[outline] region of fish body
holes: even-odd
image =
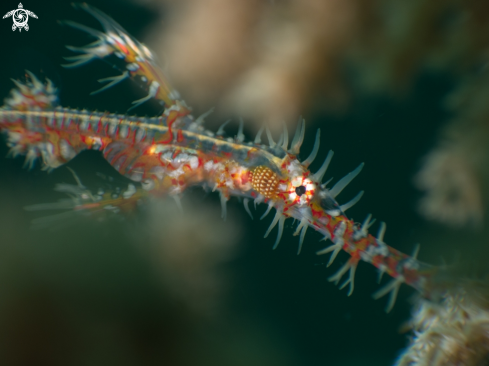
[[[367,231],[373,223],[369,214],[361,225],[348,218],[345,211],[360,200],[362,192],[346,204],[340,205],[335,198],[362,169],[362,164],[330,188],[322,181],[334,153],[329,153],[320,169],[314,173],[308,169],[319,149],[319,132],[310,156],[301,162],[298,157],[305,134],[305,122],[301,119],[290,142],[286,126],[276,143],[267,128],[261,129],[254,140],[246,143],[241,124],[236,137],[223,137],[223,127],[215,133],[204,128],[203,124],[206,114],[196,118],[191,114],[191,110],[170,85],[156,65],[151,51],[130,36],[114,21],[99,11],[86,5],[79,6],[96,17],[106,29],[102,32],[71,22],[65,23],[92,34],[98,40],[87,47],[67,47],[82,55],[72,57],[70,67],[79,66],[96,58],[105,58],[113,53],[125,62],[126,68],[120,76],[100,80],[108,83],[103,90],[127,78],[133,79],[148,92],[148,96],[133,103],[137,105],[154,98],[165,108],[163,114],[152,118],[69,109],[58,106],[57,90],[50,81],[43,83],[30,73],[25,84],[15,80],[16,86],[0,111],[0,130],[5,133],[13,155],[26,155],[26,163],[30,168],[39,157],[45,169],[50,170],[65,164],[84,150],[99,150],[107,160],[118,172],[132,180],[134,184],[120,200],[108,202],[106,198],[85,193],[88,200],[79,200],[74,209],[79,210],[116,206],[134,198],[168,195],[178,200],[188,187],[197,185],[219,193],[221,198],[223,217],[226,218],[226,202],[233,196],[242,198],[247,212],[251,215],[249,202],[269,204],[266,214],[273,208],[275,215],[265,237],[277,226],[278,230],[274,248],[279,244],[283,232],[285,219],[294,218],[298,223],[295,234],[300,236],[298,253],[300,253],[307,230],[310,226],[333,244],[319,251],[319,255],[331,253],[329,266],[341,250],[350,254],[350,259],[329,280],[336,283],[346,274],[346,279],[340,287],[349,286],[349,294],[353,292],[356,269],[360,261],[368,262],[394,279],[377,293],[376,298],[391,293],[388,309],[392,308],[400,285],[405,283],[425,293],[437,268],[416,260],[417,249],[412,257],[402,253],[384,243],[385,224],[381,223],[377,237]],[[261,143],[265,130],[269,144]]]

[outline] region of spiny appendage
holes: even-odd
[[[295,211],[289,209],[297,202],[307,203],[313,198],[314,190],[307,187],[313,183],[319,184],[321,189],[328,195],[324,199],[329,202],[329,208],[326,212],[330,215],[335,216],[342,214],[360,200],[362,192],[349,202],[340,206],[334,199],[362,169],[363,164],[338,182],[330,191],[326,189],[327,183],[320,184],[334,154],[331,150],[319,170],[307,178],[302,177],[292,182],[293,187],[297,187],[295,191],[279,193],[283,196],[292,200],[290,205],[279,205],[277,198],[281,181],[276,173],[267,167],[257,167],[253,172],[253,187],[260,194],[255,199],[255,204],[268,200],[269,206],[262,219],[270,212],[271,208],[275,208],[277,212],[266,234],[266,237],[277,224],[279,224],[278,233],[274,248],[278,246],[282,233],[285,219],[291,217],[298,219],[299,223],[294,235],[300,235],[298,254],[300,254],[308,226],[313,226],[312,219],[306,210]],[[285,126],[278,143],[274,142],[269,131],[265,128],[271,148],[278,145],[290,155],[284,161],[287,170],[286,174],[291,175],[298,169],[297,164],[308,167],[313,161],[319,149],[320,137],[320,131],[318,130],[313,148],[309,156],[301,163],[296,159],[304,138],[305,128],[305,122],[301,117],[290,147],[288,147],[288,135]],[[258,132],[255,143],[261,143],[263,129]]]
[[[340,289],[349,285],[349,296],[354,291],[354,278],[357,266],[360,260],[373,264],[379,269],[380,275],[386,271],[394,280],[374,294],[375,299],[390,293],[386,311],[390,311],[394,304],[400,285],[405,283],[419,290],[423,288],[423,282],[428,277],[420,274],[420,266],[429,267],[416,261],[417,249],[412,256],[405,255],[386,245],[383,240],[385,232],[385,223],[381,223],[377,239],[369,234],[368,230],[373,222],[370,214],[361,226],[346,218],[345,211],[358,202],[362,195],[363,191],[350,201],[342,205],[338,204],[335,199],[354,178],[359,174],[363,167],[363,163],[336,183],[331,189],[327,189],[321,182],[330,163],[333,154],[331,151],[317,172],[309,176],[310,180],[318,184],[321,189],[317,198],[320,202],[320,206],[326,213],[328,223],[324,229],[314,227],[324,234],[326,239],[331,239],[334,244],[316,253],[321,254],[332,253],[327,266],[330,266],[341,250],[345,250],[352,257],[328,280],[337,284],[346,273],[348,278],[340,285]],[[275,207],[277,211],[265,235],[268,236],[273,228],[278,225],[278,233],[274,248],[278,245],[283,232],[284,222],[289,216],[300,220],[294,235],[300,235],[300,241],[298,253],[300,253],[307,228],[313,225],[313,220],[303,212],[297,213],[286,211],[286,206],[280,206],[276,198],[280,193],[278,188],[280,181],[277,174],[267,167],[258,167],[253,172],[253,188],[260,194],[254,202],[262,202],[267,198],[269,206],[262,218],[266,216]],[[298,154],[303,138],[303,123],[300,122],[293,140],[293,146],[288,152]],[[316,156],[319,149],[319,131],[310,156],[302,164],[310,165]],[[273,140],[268,135],[271,145]],[[282,141],[286,140],[281,136]]]
[[[149,49],[132,37],[116,22],[101,11],[86,4],[77,4],[76,6],[84,10],[93,16],[102,24],[105,33],[71,21],[64,21],[63,23],[88,33],[99,40],[83,47],[65,46],[71,51],[80,53],[80,55],[64,58],[73,62],[62,66],[69,67],[76,67],[87,63],[97,58],[102,59],[112,54],[125,62],[125,68],[121,75],[100,79],[99,83],[108,83],[92,94],[100,92],[126,79],[131,78],[144,88],[148,92],[147,96],[133,102],[133,108],[153,98],[159,101],[167,107],[174,105],[177,100],[183,105],[178,92],[170,86],[160,69],[156,66],[155,57]]]
[[[67,199],[62,199],[57,202],[51,203],[38,204],[24,207],[28,211],[62,210],[62,213],[37,218],[32,221],[33,228],[43,228],[75,223],[79,215],[88,215],[101,220],[116,214],[129,214],[135,211],[140,202],[147,199],[147,193],[139,187],[133,184],[128,184],[127,188],[124,190],[117,186],[111,189],[107,190],[100,188],[96,193],[92,193],[88,188],[84,186],[78,176],[72,169],[68,168],[71,172],[77,184],[69,184],[63,183],[55,185],[55,190],[66,194],[71,198]]]
[[[25,72],[28,77],[25,83],[15,80],[13,80],[17,88],[12,89],[9,98],[6,98],[4,106],[0,108],[0,130],[7,135],[7,144],[10,148],[9,155],[13,156],[26,155],[25,166],[31,168],[38,157],[42,156],[46,169],[60,165],[52,157],[52,145],[48,145],[44,143],[43,131],[41,126],[42,122],[40,117],[32,115],[31,112],[36,113],[46,110],[53,110],[57,103],[57,90],[49,79],[44,85],[35,75],[28,71]]]
[[[425,285],[424,281],[430,276],[434,269],[416,260],[419,249],[418,245],[411,256],[406,255],[386,245],[383,239],[385,232],[385,223],[381,223],[378,234],[376,238],[368,233],[368,229],[376,220],[371,221],[371,215],[368,215],[362,225],[357,225],[343,216],[339,216],[331,226],[333,228],[331,234],[326,236],[325,239],[330,239],[333,244],[317,252],[318,255],[332,253],[327,266],[331,265],[338,254],[343,249],[352,256],[329,280],[337,284],[344,274],[349,270],[348,278],[341,284],[340,288],[350,285],[348,296],[352,294],[354,287],[354,276],[358,262],[362,260],[375,266],[379,271],[379,278],[379,283],[384,272],[394,278],[386,285],[373,294],[373,298],[377,299],[385,295],[390,294],[386,309],[388,313],[393,307],[401,284],[405,283],[421,291]],[[426,274],[422,275],[423,270]]]
[[[50,79],[46,79],[46,84],[44,84],[32,73],[26,70],[27,77],[25,83],[12,79],[17,88],[12,89],[10,97],[5,99],[3,108],[25,111],[27,110],[44,109],[53,109],[58,103],[58,98],[57,91]]]

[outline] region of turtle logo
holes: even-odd
[[[18,8],[9,12],[5,15],[4,14],[3,19],[12,16],[14,25],[13,23],[12,30],[15,31],[18,27],[19,33],[23,27],[27,32],[29,29],[29,27],[27,23],[28,21],[29,16],[33,17],[37,19],[37,15],[32,12],[28,10],[24,9],[22,3],[19,3]]]

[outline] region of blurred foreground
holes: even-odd
[[[486,274],[489,234],[487,227],[489,152],[487,54],[489,35],[486,4],[476,1],[319,1],[279,1],[170,0],[131,2],[91,1],[158,52],[173,82],[198,115],[217,105],[216,115],[205,120],[213,127],[232,115],[246,117],[248,138],[265,122],[273,124],[285,118],[291,130],[300,113],[308,122],[305,146],[312,145],[315,128],[322,127],[321,158],[331,149],[335,150],[330,174],[340,177],[365,160],[365,171],[345,192],[345,197],[365,188],[366,194],[350,214],[360,222],[369,212],[388,225],[386,242],[409,254],[417,241],[421,243],[420,259],[437,264],[442,256],[451,263],[456,252],[475,274]],[[287,226],[279,249],[271,251],[273,240],[262,239],[271,218],[258,221],[265,208],[259,207],[252,222],[238,202],[231,200],[227,222],[221,221],[218,196],[196,190],[185,196],[183,216],[173,202],[156,202],[129,219],[98,222],[85,218],[41,230],[31,231],[31,221],[43,213],[24,212],[24,206],[55,201],[63,197],[52,190],[56,182],[74,183],[71,174],[63,167],[52,173],[22,170],[22,159],[0,159],[0,363],[7,365],[230,365],[390,365],[408,341],[398,328],[409,315],[410,289],[403,287],[393,313],[385,315],[383,302],[371,300],[377,274],[367,266],[359,267],[355,293],[349,298],[326,280],[337,268],[325,268],[326,258],[316,257],[315,251],[325,246],[313,232],[308,233],[301,257],[295,256],[298,240]],[[64,2],[53,1],[30,8],[40,17],[27,33],[11,32],[11,24],[1,22],[7,56],[0,61],[0,92],[5,97],[12,85],[8,78],[21,78],[25,68],[52,79],[60,87],[63,106],[125,112],[136,94],[131,85],[120,85],[92,98],[88,93],[100,87],[96,80],[116,73],[99,61],[76,71],[59,68],[67,51],[62,45],[88,43],[86,36],[59,26],[55,21],[68,18],[98,28],[97,24]],[[86,185],[97,189],[97,172],[118,177],[99,155],[88,152],[69,163]],[[156,113],[144,107],[133,112],[142,115]],[[7,156],[7,146],[0,144],[0,156]]]

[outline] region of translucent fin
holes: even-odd
[[[325,160],[319,170],[309,178],[314,181],[319,183],[322,181],[324,174],[325,174],[328,167],[334,154],[335,153],[331,150],[330,150]]]
[[[415,246],[415,247],[411,256],[412,259],[417,259],[417,257],[419,253],[420,248],[420,244],[418,242]]]
[[[258,132],[255,138],[254,143],[256,144],[260,144],[261,142],[261,136],[265,128],[265,126],[262,126]]]
[[[226,120],[222,125],[221,125],[216,133],[216,136],[221,136],[225,134],[225,133],[224,129],[229,122],[231,122],[231,119]]]
[[[221,192],[220,192],[221,210],[222,208],[221,218],[225,221],[227,217],[227,200],[228,200],[225,195]]]
[[[305,131],[305,120],[301,117],[300,116],[299,120],[294,137],[293,138],[290,149],[289,148],[289,153],[296,155],[298,155],[303,142]]]
[[[284,135],[282,133],[279,135],[279,139],[277,143],[276,144],[277,147],[281,147],[283,143],[284,139]]]
[[[184,213],[183,208],[180,197],[177,195],[171,195],[171,196],[174,200],[179,210],[182,214]]]
[[[355,170],[349,173],[344,177],[337,182],[330,191],[330,193],[332,197],[336,197],[360,172],[363,169],[364,163],[361,163]]]
[[[268,127],[265,127],[266,132],[269,143],[269,146],[272,148],[276,146],[276,143],[274,141],[270,131]]]
[[[31,82],[34,88],[35,89],[39,91],[43,89],[44,89],[44,85],[33,73],[28,70],[25,70],[26,72],[29,76]],[[47,80],[49,80],[48,78]]]
[[[301,220],[296,230],[293,235],[296,236],[300,233],[300,238],[298,250],[297,255],[299,255],[302,249],[303,243],[307,229],[308,229],[308,220],[306,219],[301,219]]]
[[[316,135],[315,142],[312,150],[308,158],[301,163],[306,167],[307,167],[313,162],[317,155],[320,145],[320,129],[318,129]]]
[[[359,201],[362,197],[364,193],[364,191],[360,191],[353,199],[346,203],[342,205],[340,205],[340,209],[344,212],[359,202]]]
[[[327,265],[328,268],[333,262],[336,257],[343,247],[344,243],[344,237],[343,239],[346,229],[346,224],[343,220],[337,227],[334,231],[334,244],[324,249],[317,252],[316,254],[319,255],[325,254],[331,252],[333,252]]]
[[[253,216],[250,210],[249,205],[249,199],[247,198],[246,197],[243,201],[244,207],[246,212],[248,213],[252,220],[253,220]]]
[[[330,236],[329,232],[325,232],[322,234],[326,235],[319,241],[326,241],[331,239],[331,234]]]
[[[318,255],[321,255],[326,254],[330,252],[333,252],[331,256],[329,262],[328,260],[327,267],[328,267],[332,264],[338,254],[341,250],[343,246],[343,244],[342,243],[338,243],[329,246],[315,253]]]
[[[331,178],[327,181],[325,183],[321,184],[321,188],[324,189],[326,188],[329,183],[333,180],[333,177]]]
[[[385,222],[381,222],[379,228],[377,236],[377,240],[381,242],[384,242],[384,237],[386,230],[386,224]]]
[[[86,189],[84,185],[82,183],[80,179],[76,173],[72,168],[68,167],[66,167],[71,173],[77,184],[77,186],[83,189]]]
[[[264,214],[260,217],[260,221],[261,220],[266,217],[274,206],[272,202],[270,203],[269,203],[268,207]]]
[[[127,110],[129,111],[135,108],[149,100],[156,97],[158,90],[160,86],[156,81],[153,81],[150,86],[148,95],[132,102],[133,106]]]
[[[33,148],[29,149],[25,157],[25,162],[24,160],[23,168],[27,169],[28,170],[32,170],[36,161],[39,156]]]
[[[240,143],[241,143],[245,140],[245,136],[243,132],[244,124],[244,122],[242,118],[240,118],[239,125],[238,133],[237,133],[236,137],[236,141]]]
[[[199,116],[195,121],[196,124],[198,125],[202,125],[204,122],[206,117],[213,113],[214,109],[215,108],[211,108],[211,109],[204,113]]]
[[[387,313],[391,311],[395,303],[399,289],[402,283],[404,283],[404,276],[399,277],[394,279],[386,285],[377,291],[372,295],[374,299],[378,299],[384,296],[389,293],[390,293],[389,299],[385,310]]]
[[[74,62],[67,64],[62,64],[61,66],[65,68],[73,68],[84,65],[84,64],[88,63],[94,59],[98,57],[96,56],[91,54],[88,54],[84,55],[66,57],[63,57],[65,60]]]
[[[400,275],[399,277],[392,280],[386,285],[380,289],[372,295],[374,299],[378,299],[384,296],[389,293],[390,293],[389,299],[386,308],[386,312],[390,312],[394,306],[400,286],[405,282],[404,276]],[[413,261],[415,261],[419,252],[419,244],[417,244],[414,249],[411,259]],[[380,273],[383,274],[383,271]]]
[[[280,216],[278,223],[278,228],[277,237],[273,247],[273,251],[274,250],[277,248],[282,236],[284,227],[284,223],[286,219],[286,217],[282,215]]]
[[[275,227],[278,222],[280,218],[281,216],[282,218],[282,213],[278,210],[277,209],[276,214],[273,220],[265,234],[264,237],[265,238],[270,234],[271,230]]]
[[[255,210],[256,210],[257,203],[258,204],[259,204],[263,202],[264,202],[265,197],[261,194],[257,196],[253,201]]]
[[[129,213],[135,210],[139,205],[140,200],[147,197],[145,192],[133,184],[129,184],[126,190],[122,192],[119,187],[112,191],[105,192],[103,189],[94,194],[84,186],[76,174],[72,169],[68,168],[71,172],[77,184],[69,184],[63,183],[55,185],[55,191],[61,192],[67,194],[71,199],[63,199],[56,203],[40,204],[24,208],[29,211],[50,210],[69,210],[58,214],[39,218],[32,221],[33,228],[43,228],[49,226],[66,224],[67,219],[72,220],[75,224],[81,215],[92,216],[100,220],[110,217],[110,215],[122,213]]]
[[[99,79],[98,82],[102,83],[105,82],[110,81],[108,84],[101,88],[97,90],[90,93],[90,95],[94,95],[99,93],[123,81],[124,80],[129,78],[129,72],[126,70],[123,74],[116,76]]]
[[[381,281],[384,273],[385,273],[385,270],[383,269],[379,269],[378,278],[377,277],[377,282],[379,285]]]
[[[97,47],[103,44],[103,42],[99,39],[95,41],[82,47],[78,47],[69,45],[64,46],[71,51],[76,52],[84,53],[85,52],[87,48],[92,48]],[[67,21],[63,22],[61,23],[67,23],[65,22]]]
[[[338,270],[335,274],[328,278],[328,281],[333,282],[337,284],[343,275],[349,270],[349,274],[348,279],[341,284],[340,289],[343,289],[346,285],[350,284],[350,288],[348,294],[349,297],[353,293],[354,287],[354,278],[358,262],[359,261],[350,259]]]
[[[283,140],[281,146],[284,150],[287,150],[289,141],[288,131],[287,126],[285,122],[283,122]]]
[[[368,229],[375,223],[376,219],[373,219],[371,222],[372,215],[370,214],[368,214],[366,218],[362,224],[361,230],[365,233],[365,237],[368,233]]]

